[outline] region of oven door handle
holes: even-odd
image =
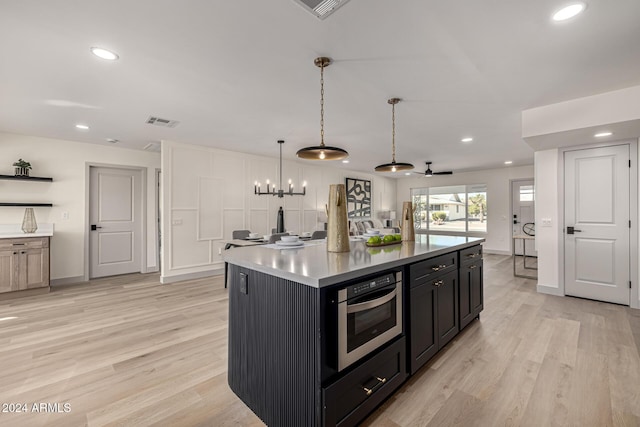
[[[394,288],[390,293],[379,298],[369,301],[361,303],[351,305],[347,305],[347,313],[355,313],[375,308],[385,304],[392,300],[396,296],[397,288]]]

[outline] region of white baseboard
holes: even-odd
[[[549,285],[537,284],[537,292],[540,293],[564,297],[565,296],[563,291],[558,287],[550,286]]]
[[[511,251],[507,251],[490,249],[484,249],[483,247],[483,253],[489,254],[504,255],[510,256],[512,255]]]
[[[159,268],[156,266],[152,266],[154,267],[147,267],[147,269],[146,273],[154,273],[159,272]]]
[[[172,276],[160,276],[160,284],[166,284],[173,283],[181,281],[190,280],[220,275],[224,274],[224,268],[219,269],[205,271],[190,273],[180,274]]]
[[[86,281],[84,277],[85,276],[76,276],[74,277],[69,277],[54,279],[50,280],[50,286],[54,286],[72,284],[78,283]]]

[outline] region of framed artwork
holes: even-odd
[[[351,178],[346,178],[346,185],[347,207],[348,218],[356,218],[371,217],[371,181]]]

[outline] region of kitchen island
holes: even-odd
[[[259,246],[229,249],[224,255],[225,262],[229,263],[229,351],[228,381],[232,390],[268,425],[283,426],[356,425],[453,338],[462,327],[478,317],[482,307],[482,238],[417,235],[415,241],[375,248],[367,247],[363,241],[352,241],[349,253],[328,253],[324,242],[310,242],[299,248],[275,249]],[[377,312],[372,309],[359,319],[343,310],[345,295],[364,291],[362,287],[387,289]],[[343,358],[344,329],[353,334],[355,321],[355,331],[369,326],[364,335],[371,334],[370,344],[375,343],[377,347],[359,355],[356,349],[350,357]],[[392,337],[383,341],[379,331],[387,320],[381,320],[379,325],[369,325],[382,315],[397,320]],[[369,308],[372,301],[353,305],[353,312]]]

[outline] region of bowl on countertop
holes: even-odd
[[[284,242],[289,242],[287,243],[294,242],[298,241],[299,237],[300,236],[281,236],[281,240]]]
[[[303,232],[302,234],[301,232],[301,237],[311,237],[312,235],[312,233],[310,232]]]
[[[367,229],[366,232],[366,234],[375,235],[380,234],[380,230],[376,229]]]
[[[255,239],[260,237],[260,234],[258,233],[249,233],[249,238]]]

